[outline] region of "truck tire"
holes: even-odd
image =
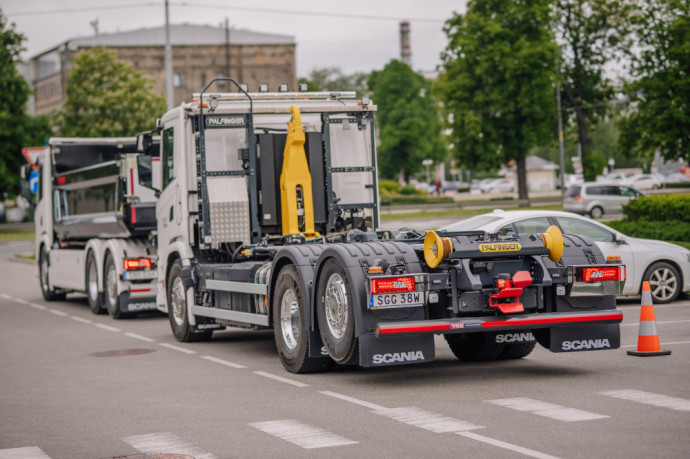
[[[320,333],[323,343],[332,359],[339,364],[348,365],[357,363],[359,359],[357,341],[355,335],[355,320],[351,287],[345,270],[333,259],[329,259],[324,263],[318,283],[315,305]]]
[[[309,331],[306,316],[306,309],[309,305],[305,304],[305,296],[299,275],[293,265],[286,265],[280,271],[276,279],[275,290],[273,298],[273,316],[274,332],[277,350],[282,363],[286,370],[292,373],[309,373],[323,371],[327,368],[329,359],[309,357],[308,336]]]
[[[117,287],[118,277],[117,272],[112,255],[108,252],[105,259],[103,276],[104,294],[103,293],[105,307],[111,318],[118,320],[134,316],[135,314],[123,312],[121,308],[121,302]]]
[[[530,343],[510,343],[504,344],[504,348],[502,352],[499,357],[500,360],[508,360],[519,359],[525,357],[531,353],[536,346],[536,342],[532,342]]]
[[[196,332],[189,322],[186,301],[186,287],[182,272],[182,265],[179,259],[173,263],[170,269],[166,286],[166,291],[168,306],[168,315],[173,334],[178,341],[185,342],[193,342],[206,341],[211,338],[213,331],[207,330]]]
[[[677,269],[670,264],[665,262],[657,262],[648,267],[643,276],[643,281],[648,281],[650,285],[650,291],[652,298],[654,304],[663,304],[672,302],[678,297],[681,291],[682,281]]]
[[[502,353],[506,344],[498,343],[486,338],[484,333],[470,333],[466,334],[448,334],[444,336],[451,350],[458,360],[472,362],[497,360]]]
[[[106,310],[102,303],[102,297],[98,290],[98,277],[96,260],[92,251],[89,251],[87,257],[85,277],[85,283],[88,302],[92,313],[97,315],[104,314]]]
[[[60,301],[66,299],[66,292],[59,290],[50,288],[48,262],[48,255],[42,246],[39,255],[39,280],[43,297],[47,301]]]

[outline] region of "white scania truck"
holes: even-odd
[[[70,292],[86,292],[92,313],[99,314],[107,312],[115,319],[133,316],[140,312],[156,310],[156,251],[152,239],[156,232],[155,210],[156,192],[139,184],[140,178],[157,184],[160,167],[157,154],[158,142],[152,144],[147,168],[137,166],[136,138],[51,138],[39,158],[39,186],[35,220],[36,235],[35,250],[38,265],[41,291],[46,300],[61,300]]]
[[[174,336],[181,341],[206,340],[226,326],[274,330],[278,354],[286,370],[297,373],[325,370],[332,362],[370,367],[433,361],[435,352],[434,334],[443,334],[457,358],[467,360],[520,358],[530,353],[537,342],[554,352],[618,348],[621,314],[614,301],[625,280],[625,267],[609,263],[591,239],[561,234],[555,226],[542,234],[486,234],[482,232],[378,231],[379,216],[374,121],[375,106],[367,99],[356,100],[354,93],[250,93],[230,79],[238,92],[198,94],[197,100],[172,109],[160,119],[156,130],[138,135],[138,144],[146,154],[153,134],[161,134],[162,189],[156,205],[158,232],[158,308],[168,314]],[[563,343],[592,339],[603,345],[594,348],[568,347]]]

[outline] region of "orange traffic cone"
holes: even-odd
[[[668,350],[661,350],[659,337],[656,330],[655,317],[652,301],[649,283],[645,280],[642,287],[641,310],[639,332],[637,351],[627,351],[628,355],[639,356],[649,356],[668,355],[672,352]]]

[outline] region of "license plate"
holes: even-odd
[[[369,309],[382,309],[389,308],[412,307],[424,306],[424,292],[415,291],[417,292],[390,293],[386,294],[373,294],[370,296]]]
[[[156,279],[156,271],[140,270],[142,271],[125,271],[122,275],[122,280],[135,280]]]

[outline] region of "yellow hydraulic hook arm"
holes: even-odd
[[[283,159],[283,165],[280,180],[282,227],[282,235],[303,234],[307,237],[318,237],[319,233],[314,231],[314,217],[312,191],[312,182],[304,147],[305,137],[301,122],[301,115],[298,107],[293,105],[289,108],[293,118],[288,123],[288,130]]]

